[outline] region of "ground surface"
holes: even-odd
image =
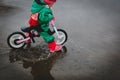
[[[120,62],[119,64],[120,58],[120,24],[120,1],[118,0],[68,0],[59,0],[55,5],[53,9],[56,17],[57,18],[56,25],[58,28],[62,28],[66,30],[68,34],[69,38],[66,44],[65,45],[67,49],[67,53],[64,54],[44,61],[33,62],[29,62],[19,59],[15,58],[15,60],[13,60],[15,56],[14,55],[12,60],[16,62],[12,63],[9,62],[11,62],[11,58],[10,54],[14,53],[13,54],[17,55],[21,52],[19,51],[12,51],[8,46],[6,40],[8,35],[15,31],[20,31],[20,27],[23,26],[28,26],[27,22],[30,14],[30,8],[32,1],[33,0],[6,0],[2,1],[2,0],[0,2],[0,36],[1,34],[0,43],[0,80],[54,80],[119,80],[120,78]],[[29,49],[25,50],[20,51],[26,54],[33,53],[37,54],[37,52],[33,50],[43,49],[42,48],[42,47],[35,46],[37,47]],[[39,40],[42,41],[42,39]]]

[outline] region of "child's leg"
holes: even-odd
[[[58,51],[61,50],[62,46],[60,45],[56,45],[56,42],[54,40],[54,36],[53,36],[46,32],[41,32],[40,34],[43,38],[45,41],[46,42],[48,43],[48,46],[50,50],[50,52]]]
[[[38,13],[34,13],[36,14],[31,14],[30,17],[29,21],[28,22],[28,23],[30,26],[31,27],[39,25],[38,24]]]
[[[41,37],[42,36],[45,41],[45,42],[50,43],[48,42],[53,42],[54,41],[54,37],[46,32],[40,32]]]

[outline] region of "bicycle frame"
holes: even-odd
[[[28,43],[29,39],[30,40],[32,39],[30,37],[20,40],[17,41],[17,44],[23,43],[24,42]]]
[[[31,39],[34,43],[35,42],[33,38],[32,40],[33,36],[32,38],[30,36],[26,37],[25,39],[23,39],[16,41],[17,44],[24,43],[22,42],[29,43],[29,39],[31,42]],[[59,39],[61,37],[58,32],[56,27],[55,26],[54,21],[51,21],[50,24],[53,28]],[[34,35],[35,35],[35,34],[34,33]]]

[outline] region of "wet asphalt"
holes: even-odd
[[[55,5],[53,9],[57,20],[56,21],[56,26],[63,29],[67,31],[68,37],[69,35],[68,40],[65,45],[66,52],[62,52],[58,55],[49,58],[45,60],[35,60],[39,58],[37,57],[42,55],[40,54],[43,53],[48,54],[44,51],[47,50],[46,44],[40,44],[40,43],[44,43],[42,39],[37,39],[41,42],[37,45],[39,46],[37,46],[22,50],[12,50],[7,44],[7,39],[8,35],[15,31],[20,31],[20,27],[23,26],[28,26],[27,22],[29,18],[30,12],[30,8],[32,1],[33,0],[6,0],[2,1],[2,0],[0,2],[0,36],[1,34],[0,43],[0,80],[119,80],[120,78],[120,62],[119,64],[120,58],[120,34],[120,1],[118,0],[65,0],[59,0]]]

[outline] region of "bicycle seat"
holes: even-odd
[[[21,30],[24,32],[29,32],[33,29],[35,28],[33,27],[21,27]]]

